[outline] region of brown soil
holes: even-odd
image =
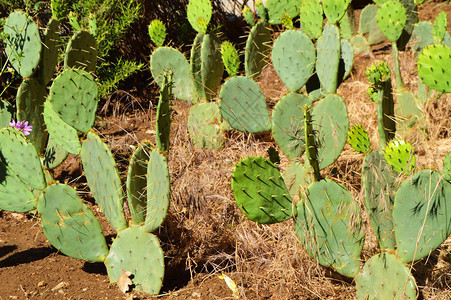
[[[170,168],[172,197],[168,217],[157,233],[166,256],[166,273],[160,299],[234,299],[231,291],[219,276],[223,271],[236,282],[242,299],[355,299],[355,288],[352,281],[316,264],[304,251],[289,222],[268,226],[256,224],[244,218],[236,206],[230,187],[230,179],[235,163],[244,157],[252,155],[266,155],[266,150],[271,146],[277,147],[269,134],[251,135],[230,131],[224,150],[215,151],[194,148],[189,140],[186,124],[189,106],[183,103],[175,102],[171,130]],[[21,214],[0,211],[0,299],[147,299],[153,297],[135,292],[124,294],[114,284],[110,284],[104,264],[89,263],[67,257],[53,249],[42,232],[38,216],[31,213]],[[124,175],[133,146],[145,139],[155,141],[155,111],[149,103],[158,101],[154,91],[138,99],[127,93],[119,91],[115,101],[107,102],[100,109],[103,116],[96,124],[96,129],[106,141],[115,155],[120,171]],[[365,68],[376,60],[385,60],[391,64],[391,52],[388,44],[374,46],[372,54],[357,54],[351,77],[340,86],[339,92],[347,102],[351,124],[361,123],[368,129],[373,146],[377,146],[377,132],[376,109],[366,95],[368,84],[364,74]],[[426,105],[426,124],[429,134],[428,141],[413,135],[407,136],[415,145],[419,168],[430,167],[441,170],[444,153],[451,151],[451,97],[446,95]],[[418,284],[421,299],[451,299],[451,265],[444,260],[451,246],[450,238],[427,259],[415,264],[413,273]],[[361,204],[363,197],[360,186],[360,173],[363,155],[356,154],[347,145],[340,158],[326,173],[335,168],[336,178],[346,184],[357,201]],[[54,173],[56,180],[69,183],[81,191],[88,190],[77,156],[70,156]],[[270,103],[274,103],[286,91],[273,70],[269,66],[259,80]],[[414,56],[408,51],[400,54],[403,77],[409,89],[416,91],[417,77]],[[421,8],[419,14],[421,20],[433,20],[440,10],[446,10],[451,21],[451,4],[429,2]],[[98,210],[89,194],[82,194],[99,219],[110,244],[115,234]],[[362,257],[365,261],[377,252],[375,239],[369,228]],[[281,168],[288,166],[288,160],[282,156]]]

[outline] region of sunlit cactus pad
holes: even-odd
[[[352,126],[348,133],[348,139],[347,137],[348,142],[353,149],[361,153],[365,153],[369,151],[371,146],[371,145],[368,134],[364,127],[361,125],[357,124]]]
[[[292,200],[286,187],[284,181],[280,172],[269,160],[262,157],[250,157],[240,161],[236,166],[232,178],[232,189],[238,206],[250,220],[263,224],[267,224],[281,222],[287,220],[292,217]]]
[[[419,76],[426,85],[438,91],[449,93],[451,92],[451,47],[440,45],[430,45],[432,46],[425,47],[419,55],[418,60],[418,72]]]
[[[393,169],[394,171],[408,175],[412,173],[415,167],[416,158],[412,146],[408,143],[403,140],[394,140],[389,143],[385,149],[384,157]]]

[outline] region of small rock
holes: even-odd
[[[16,296],[9,296],[11,300],[12,299],[18,299],[18,297]]]
[[[60,283],[51,289],[52,292],[63,288],[68,286],[69,285],[65,282],[60,282]]]
[[[11,213],[11,215],[14,219],[18,220],[22,220],[24,217],[24,215],[23,214],[15,213]]]
[[[46,285],[47,284],[43,281],[40,281],[37,285],[38,287],[42,287]]]

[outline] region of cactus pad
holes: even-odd
[[[451,181],[451,152],[450,152],[446,154],[444,159],[443,162],[443,170],[442,172],[444,176],[444,179],[448,181]]]
[[[259,76],[264,66],[266,66],[269,54],[271,50],[270,44],[272,40],[271,35],[271,29],[269,28],[269,24],[265,21],[260,21],[254,26],[253,26],[248,36],[245,48],[245,72],[247,77],[251,78],[255,78]]]
[[[269,23],[272,24],[282,24],[281,18],[284,13],[286,13],[292,18],[293,18],[299,15],[299,11],[300,1],[294,0],[266,0],[266,8],[268,13]]]
[[[394,140],[389,143],[385,149],[384,156],[387,161],[394,171],[408,175],[412,173],[415,167],[415,162],[416,160],[413,148],[410,144],[402,140]]]
[[[447,93],[451,93],[451,47],[440,45],[432,45],[424,48],[418,57],[418,72],[419,76],[426,85],[436,90]]]
[[[0,100],[0,128],[6,127],[9,126],[9,121],[10,123],[12,119],[15,119],[14,114],[15,116],[15,109],[8,101]]]
[[[239,162],[236,166],[232,176],[232,189],[238,206],[250,220],[263,224],[267,224],[281,222],[287,220],[292,217],[292,200],[286,187],[284,181],[280,172],[269,160],[262,157],[249,157]]]
[[[29,187],[22,182],[11,169],[1,162],[0,163],[0,209],[13,212],[27,212],[32,210],[36,208],[37,200],[33,193],[30,191]]]
[[[190,65],[183,54],[178,50],[168,47],[158,47],[152,54],[150,60],[150,67],[153,78],[161,89],[163,86],[163,80],[165,72],[172,70],[173,74],[173,91],[176,98],[185,101],[193,101],[195,93],[193,79],[190,70]]]
[[[264,4],[261,0],[257,0],[255,3],[255,6],[258,14],[260,18],[261,19],[267,21],[268,19],[268,15],[267,10]]]
[[[323,8],[321,2],[318,0],[305,0],[301,1],[300,8],[300,17],[299,19],[303,30],[309,37],[313,39],[317,39],[321,36],[322,32],[323,24]]]
[[[59,144],[53,138],[49,137],[47,145],[44,153],[43,166],[47,169],[51,169],[55,168],[61,164],[67,157],[68,156],[68,152]],[[80,150],[81,148],[81,143],[79,148]]]
[[[156,135],[157,147],[162,151],[169,151],[170,138],[171,112],[172,83],[172,74],[170,73],[165,75],[163,82],[163,86],[160,91],[160,95],[157,110],[156,131]]]
[[[99,136],[90,131],[83,142],[80,154],[86,179],[92,194],[104,215],[113,228],[118,231],[127,227],[127,223],[124,216],[123,209],[123,191],[121,186],[121,182],[116,164],[110,150],[107,145],[102,142]]]
[[[64,184],[52,184],[45,189],[38,201],[37,207],[41,217],[41,221],[44,233],[51,244],[60,251],[68,256],[79,259],[90,261],[103,262],[108,253],[108,248],[99,222],[95,217],[91,210],[86,206],[73,188]]]
[[[407,20],[406,9],[400,1],[390,0],[383,4],[378,11],[376,16],[377,22],[379,28],[388,39],[393,42],[397,41],[401,35]]]
[[[443,40],[447,27],[447,15],[445,11],[441,11],[436,18],[433,24],[433,27],[432,32],[435,43],[441,43]]]
[[[221,99],[220,106],[220,110],[223,118],[228,121],[231,127],[237,130],[245,132],[256,133],[270,130],[271,126],[268,111],[266,107],[266,100],[264,95],[258,84],[254,81],[246,77],[238,76],[227,80],[222,87],[219,95]]]
[[[64,63],[64,68],[74,68],[83,69],[88,72],[94,72],[96,67],[97,61],[97,43],[94,37],[90,32],[81,30],[75,33],[69,42],[66,49],[66,53]]]
[[[46,86],[52,78],[55,72],[58,60],[59,36],[59,23],[56,19],[51,19],[48,24],[44,36],[40,62],[39,67],[38,80],[39,78],[40,83]]]
[[[288,30],[281,34],[274,43],[271,56],[274,67],[279,77],[288,89],[293,92],[298,91],[303,86],[304,86],[312,74],[315,66],[315,48],[309,37],[303,32],[296,30]]]
[[[44,176],[40,160],[36,149],[33,144],[29,143],[23,133],[14,128],[7,127],[0,130],[0,157],[3,163],[7,165],[18,177],[23,183],[32,188],[43,190],[46,186]]]
[[[343,17],[351,1],[349,0],[323,0],[323,5],[324,13],[326,16],[330,24],[335,24],[339,22]]]
[[[210,21],[212,14],[212,6],[210,0],[190,0],[187,7],[187,18],[191,25],[197,32],[206,33],[206,26]],[[203,19],[204,20],[199,22],[199,19]]]
[[[365,129],[362,125],[357,124],[352,126],[348,133],[348,139],[347,137],[348,142],[353,149],[361,153],[365,153],[369,151],[371,146],[367,131]]]
[[[381,31],[378,26],[376,17],[379,7],[373,4],[370,4],[365,6],[361,13],[359,23],[359,33],[362,35],[368,33],[368,41],[369,45],[377,44],[382,42],[386,40],[385,35]]]
[[[111,247],[110,251],[105,261],[106,268],[111,282],[116,282],[119,278],[123,271],[128,271],[132,273],[133,277],[133,283],[137,289],[146,293],[158,294],[162,286],[164,273],[164,255],[157,237],[150,233],[145,232],[141,226],[134,225],[119,232]]]
[[[251,25],[249,26],[253,26],[255,25],[254,16],[252,12],[248,6],[247,5],[243,7],[242,14],[247,24]]]
[[[340,33],[338,27],[334,25],[326,24],[321,36],[318,40],[316,46],[317,57],[316,64],[316,71],[321,84],[328,93],[335,93],[338,85],[338,80],[339,66],[341,53],[340,46],[341,48]]]
[[[359,218],[360,214],[359,207],[353,199],[350,192],[343,186],[327,179],[324,179],[313,183],[309,186],[306,194],[301,201],[296,204],[297,214],[295,222],[295,229],[297,234],[309,255],[315,259],[321,265],[334,268],[339,273],[345,276],[354,277],[360,269],[360,255],[363,245],[364,239],[364,235],[361,230],[362,224]]]
[[[300,162],[292,161],[286,170],[283,176],[287,187],[289,190],[291,198],[297,203],[300,199],[300,194],[304,187],[306,187],[312,183],[312,179],[309,173],[309,166]]]
[[[240,64],[240,61],[238,52],[234,45],[230,42],[226,41],[221,44],[221,55],[224,65],[229,76],[236,76],[238,72]]]
[[[154,44],[158,47],[162,46],[165,40],[166,36],[166,28],[162,21],[158,20],[153,20],[148,27],[148,29],[149,35]]]
[[[79,131],[85,133],[93,126],[95,119],[98,102],[98,90],[97,85],[92,76],[84,70],[74,69],[65,69],[62,73],[55,78],[50,89],[49,99],[53,109],[63,121],[70,125]]]
[[[280,100],[276,105],[272,114],[272,132],[275,140],[286,156],[290,159],[302,156],[305,150],[304,114],[303,109],[304,106],[310,104],[309,99],[304,95],[296,93],[289,93],[280,99]]]
[[[41,43],[39,31],[38,27],[28,15],[21,11],[17,10],[9,15],[4,24],[4,34],[9,35],[5,40],[5,49],[6,55],[12,66],[22,77],[27,78],[32,76],[36,70],[40,61]]]
[[[384,299],[416,299],[416,287],[415,280],[410,273],[409,268],[397,259],[395,255],[387,253],[382,253],[372,257],[366,262],[364,267],[357,275],[355,279],[356,285],[356,291],[357,299],[361,300],[365,299],[369,300]]]
[[[225,139],[224,132],[221,125],[221,116],[218,105],[212,102],[206,103],[199,103],[191,107],[187,125],[191,140],[196,148],[201,148],[218,149],[224,147]]]
[[[147,199],[146,216],[144,226],[144,231],[151,232],[158,228],[163,222],[167,214],[167,211],[169,207],[170,195],[170,181],[168,167],[166,158],[155,148],[150,154],[148,163],[147,164]]]
[[[430,170],[422,170],[403,182],[396,194],[393,212],[395,235],[399,258],[404,262],[409,263],[420,259],[429,255],[444,242],[451,233],[451,206],[447,204],[451,198],[451,183],[444,180],[440,174]]]

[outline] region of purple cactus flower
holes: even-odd
[[[28,136],[32,130],[32,126],[30,125],[29,127],[28,122],[29,121],[21,121],[15,122],[13,118],[9,124],[10,126],[15,128],[23,132],[24,134],[24,135]]]

